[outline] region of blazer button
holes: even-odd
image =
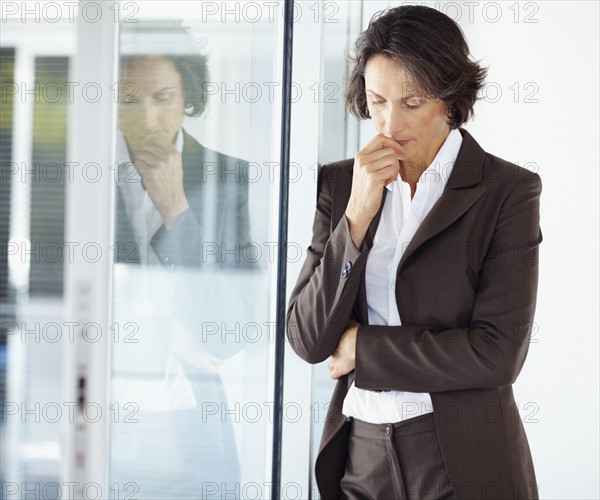
[[[351,269],[352,269],[352,263],[348,261],[344,264],[341,275],[342,275],[343,278],[347,278]]]

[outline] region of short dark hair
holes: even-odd
[[[207,102],[206,87],[206,83],[209,79],[209,72],[207,62],[207,57],[202,55],[196,55],[194,56],[165,56],[172,60],[178,73],[181,75],[183,81],[185,114],[190,117],[195,117],[199,116],[204,112]]]
[[[201,115],[205,110],[207,103],[206,83],[209,79],[208,57],[199,53],[197,43],[189,29],[185,27],[178,21],[145,21],[137,23],[124,24],[121,33],[123,43],[128,51],[120,58],[121,73],[132,61],[147,57],[164,57],[172,61],[177,72],[181,75],[183,84],[185,116],[196,117]]]
[[[354,65],[349,78],[346,93],[346,115],[350,112],[360,119],[370,118],[366,99],[364,74],[367,62],[374,55],[381,54],[398,62],[402,68],[420,89],[430,97],[442,99],[448,106],[448,124],[454,129],[467,122],[474,114],[474,107],[478,93],[483,87],[488,70],[469,58],[469,49],[460,26],[451,18],[435,9],[423,6],[410,5],[397,7],[378,12],[370,21],[368,27],[359,37],[356,42],[356,54],[348,60]]]
[[[204,112],[207,102],[207,98],[205,90],[205,82],[209,80],[209,75],[206,57],[201,55],[188,56],[162,55],[163,54],[154,56],[150,55],[132,56],[125,57],[121,59],[121,64],[122,70],[134,61],[148,57],[163,57],[172,61],[177,72],[181,75],[182,79],[184,94],[184,101],[185,115],[189,117],[195,117],[199,116]]]

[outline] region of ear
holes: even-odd
[[[452,102],[446,102],[446,121],[450,126],[452,122],[454,118],[456,110],[456,105]]]

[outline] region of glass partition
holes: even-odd
[[[270,285],[277,261],[276,227],[278,215],[279,125],[277,118],[281,82],[275,66],[282,5],[256,3],[250,11],[239,2],[210,3],[170,2],[168,10],[156,2],[137,2],[136,23],[123,18],[120,27],[117,143],[114,170],[117,186],[115,210],[115,258],[113,280],[110,452],[109,484],[113,490],[142,499],[265,497],[270,495],[270,438],[273,419],[273,366],[269,362],[274,340],[274,313],[269,309],[275,289]]]
[[[0,112],[0,469],[1,498],[31,497],[42,498],[42,492],[53,493],[60,481],[62,429],[69,416],[69,403],[61,394],[64,361],[63,350],[68,338],[63,317],[63,269],[71,247],[64,237],[65,192],[68,181],[66,154],[68,113],[71,101],[68,86],[74,25],[58,18],[53,24],[39,12],[32,11],[26,16],[8,14],[3,5],[2,36],[0,51],[1,81]]]
[[[322,57],[324,61],[322,73],[322,86],[324,92],[320,102],[323,123],[320,131],[321,147],[319,162],[321,165],[326,163],[354,157],[358,151],[359,135],[359,122],[353,115],[344,116],[344,96],[346,80],[350,67],[344,55],[353,51],[355,41],[361,30],[363,2],[339,1],[324,3],[324,13],[335,4],[335,22],[322,22]],[[311,437],[311,473],[314,473],[314,463],[316,459],[330,399],[336,383],[330,377],[326,362],[314,366],[312,372],[312,395],[311,414],[312,418]],[[311,493],[318,498],[319,494],[313,477]]]

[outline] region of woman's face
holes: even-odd
[[[423,95],[419,95],[419,87],[410,80],[397,62],[385,56],[379,54],[368,58],[365,70],[365,86],[368,109],[378,133],[399,142],[405,147],[407,156],[403,163],[414,164],[422,170],[430,165],[451,129],[446,121],[447,117],[447,104],[439,99],[428,99]]]
[[[129,147],[135,151],[138,145],[149,135],[155,133],[162,134],[169,142],[174,142],[178,131],[183,123],[185,107],[184,92],[182,78],[172,61],[165,57],[150,57],[134,58],[128,62],[121,83],[121,102],[119,108],[119,125]]]

